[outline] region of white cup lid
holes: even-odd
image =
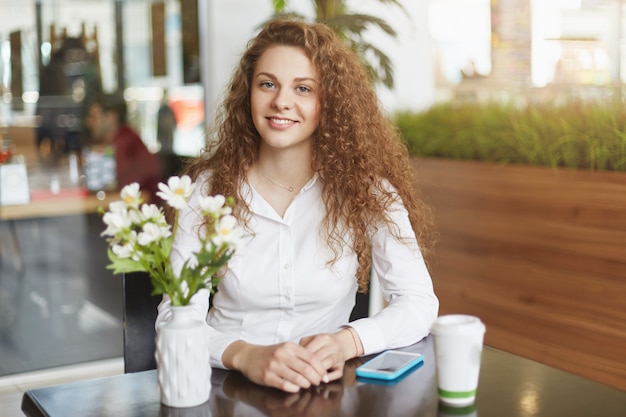
[[[431,333],[436,334],[459,334],[480,332],[483,333],[486,331],[486,327],[478,317],[469,315],[456,314],[439,316],[431,328]]]

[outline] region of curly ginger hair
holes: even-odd
[[[233,214],[246,225],[250,212],[240,192],[240,185],[256,160],[262,140],[252,121],[250,97],[251,85],[256,63],[267,49],[274,46],[293,46],[304,51],[318,71],[321,91],[320,98],[322,107],[319,124],[312,138],[312,168],[318,175],[323,185],[322,197],[327,211],[323,224],[329,245],[334,251],[336,259],[343,252],[346,241],[342,231],[348,230],[352,237],[351,249],[358,255],[357,281],[360,291],[367,292],[372,261],[369,236],[372,226],[391,223],[386,214],[387,207],[399,196],[408,211],[411,224],[425,259],[431,251],[435,238],[431,209],[417,194],[414,170],[411,165],[406,145],[402,141],[398,131],[381,110],[376,93],[369,80],[367,70],[358,56],[326,25],[290,19],[279,19],[270,22],[249,42],[232,77],[226,96],[218,113],[214,129],[215,141],[209,143],[210,149],[188,166],[185,171],[195,180],[206,171],[211,171],[210,193],[234,196],[237,203]],[[384,179],[395,188],[395,192],[385,188]]]

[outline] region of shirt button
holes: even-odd
[[[284,269],[289,269],[290,268],[290,264],[288,263],[287,262],[284,266]]]
[[[285,298],[287,301],[291,301],[291,296],[290,294],[287,294],[286,293]]]

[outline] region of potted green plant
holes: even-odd
[[[473,160],[503,164],[518,164],[593,170],[626,171],[626,111],[623,107],[610,104],[576,102],[562,105],[542,104],[521,105],[494,102],[480,103],[457,103],[448,102],[438,104],[421,113],[401,112],[394,117],[413,155],[425,157],[440,157],[464,160]]]

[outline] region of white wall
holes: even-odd
[[[264,1],[254,0],[214,0],[200,3],[199,11],[201,52],[202,58],[202,77],[205,88],[205,101],[207,120],[211,120],[218,102],[219,102],[228,83],[233,70],[248,40],[253,36],[258,26],[272,14],[271,0]]]
[[[432,105],[434,98],[434,73],[433,68],[430,35],[428,29],[428,18],[429,0],[400,0],[409,16],[396,7],[384,5],[375,0],[351,0],[351,9],[356,12],[368,14],[382,18],[393,26],[398,35],[395,39],[388,36],[383,33],[369,33],[368,40],[382,50],[390,57],[394,67],[394,87],[392,91],[384,88],[379,88],[379,95],[384,107],[391,112],[398,110],[420,110]]]

